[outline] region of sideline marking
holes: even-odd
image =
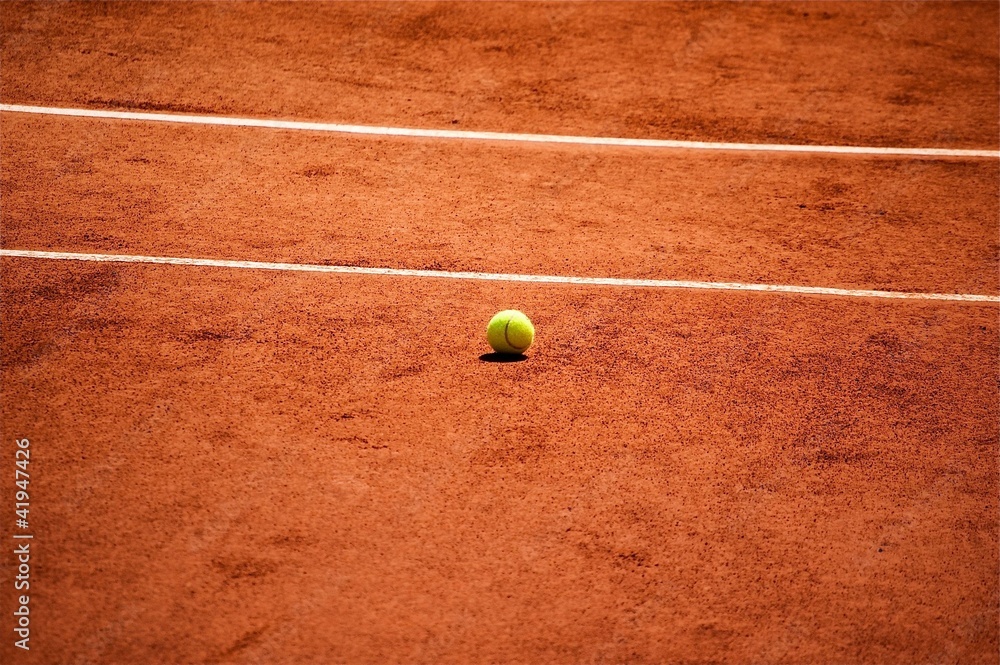
[[[1000,303],[1000,296],[989,295],[900,292],[786,285],[716,282],[586,277],[468,272],[457,272],[434,270],[382,268],[211,259],[60,252],[7,249],[0,249],[0,256],[26,258],[102,262],[138,263],[307,272],[394,276],[490,281],[661,288],[747,291],[896,299],[933,300]]]
[[[45,107],[10,104],[0,104],[0,111],[34,114],[192,124],[266,128],[386,136],[505,141],[537,143],[550,143],[709,150],[752,151],[812,153],[1000,158],[1000,150],[925,148],[896,148],[884,147],[738,143],[579,136],[404,128],[216,116],[173,114],[72,108]]]

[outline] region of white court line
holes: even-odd
[[[11,104],[0,104],[0,111],[33,114],[207,125],[266,128],[386,136],[525,142],[707,150],[753,151],[809,153],[1000,158],[1000,150],[809,145],[736,143],[580,136],[405,128],[338,124],[219,116],[192,115],[31,106]]]
[[[1000,296],[989,295],[926,293],[846,289],[821,287],[742,283],[612,278],[470,272],[342,266],[192,258],[81,253],[4,249],[0,249],[0,256],[6,257],[103,262],[158,264],[286,271],[431,278],[488,281],[656,288],[721,290],[803,294],[869,298],[982,302],[1000,303]]]

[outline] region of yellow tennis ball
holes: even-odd
[[[490,345],[497,352],[504,353],[521,354],[530,347],[534,339],[534,328],[528,317],[520,311],[514,310],[504,310],[494,315],[487,326],[487,338]]]

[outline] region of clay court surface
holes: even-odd
[[[14,535],[14,438],[31,439],[31,651],[13,647],[14,560],[9,547],[0,574],[3,663],[851,663],[995,663],[1000,662],[998,204],[1000,158],[956,153],[999,150],[1000,6],[996,3],[38,3],[0,3],[0,103],[19,106],[289,120],[389,127],[740,143],[947,149],[956,154],[929,156],[712,150],[409,137],[52,115],[11,110],[0,112],[3,538]],[[908,298],[449,278],[454,272],[778,285],[916,294]],[[483,331],[492,313],[523,309],[535,322],[537,341],[521,362],[491,362]],[[438,277],[82,260],[97,254],[441,271]],[[62,253],[63,257],[11,255],[12,250]]]

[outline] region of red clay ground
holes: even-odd
[[[663,151],[579,146],[541,146],[403,139],[359,139],[304,132],[171,125],[3,114],[5,137],[2,147],[5,245],[20,248],[481,271],[759,282],[941,292],[997,293],[1000,167],[996,160],[947,160]]]
[[[995,306],[905,303],[758,295],[495,285],[159,267],[110,267],[10,259],[4,261],[5,431],[31,434],[37,453],[38,653],[15,662],[560,662],[855,662],[859,663],[994,662],[997,649],[997,319]],[[492,312],[509,304],[531,311],[540,332],[537,348],[524,363],[484,364],[481,328]]]
[[[1000,322],[996,305],[483,283],[1,259],[2,464],[12,464],[14,435],[33,439],[34,649],[27,655],[0,641],[3,663],[659,663],[995,663],[999,662]],[[998,162],[720,154],[345,138],[314,134],[30,117],[0,114],[2,247],[562,274],[708,279],[997,294]],[[3,4],[2,102],[151,109],[438,127],[683,138],[990,148],[997,147],[998,7],[995,3],[633,4]],[[539,339],[524,363],[484,363],[483,327],[494,310],[521,307],[536,321]],[[13,612],[12,567],[0,572],[0,616]],[[13,478],[0,473],[3,497],[13,496]]]
[[[5,4],[2,14],[4,78],[0,82],[0,98],[9,103],[131,108],[430,127],[743,141],[995,148],[1000,130],[997,109],[1000,11],[996,2],[847,3],[383,3],[43,3]]]

